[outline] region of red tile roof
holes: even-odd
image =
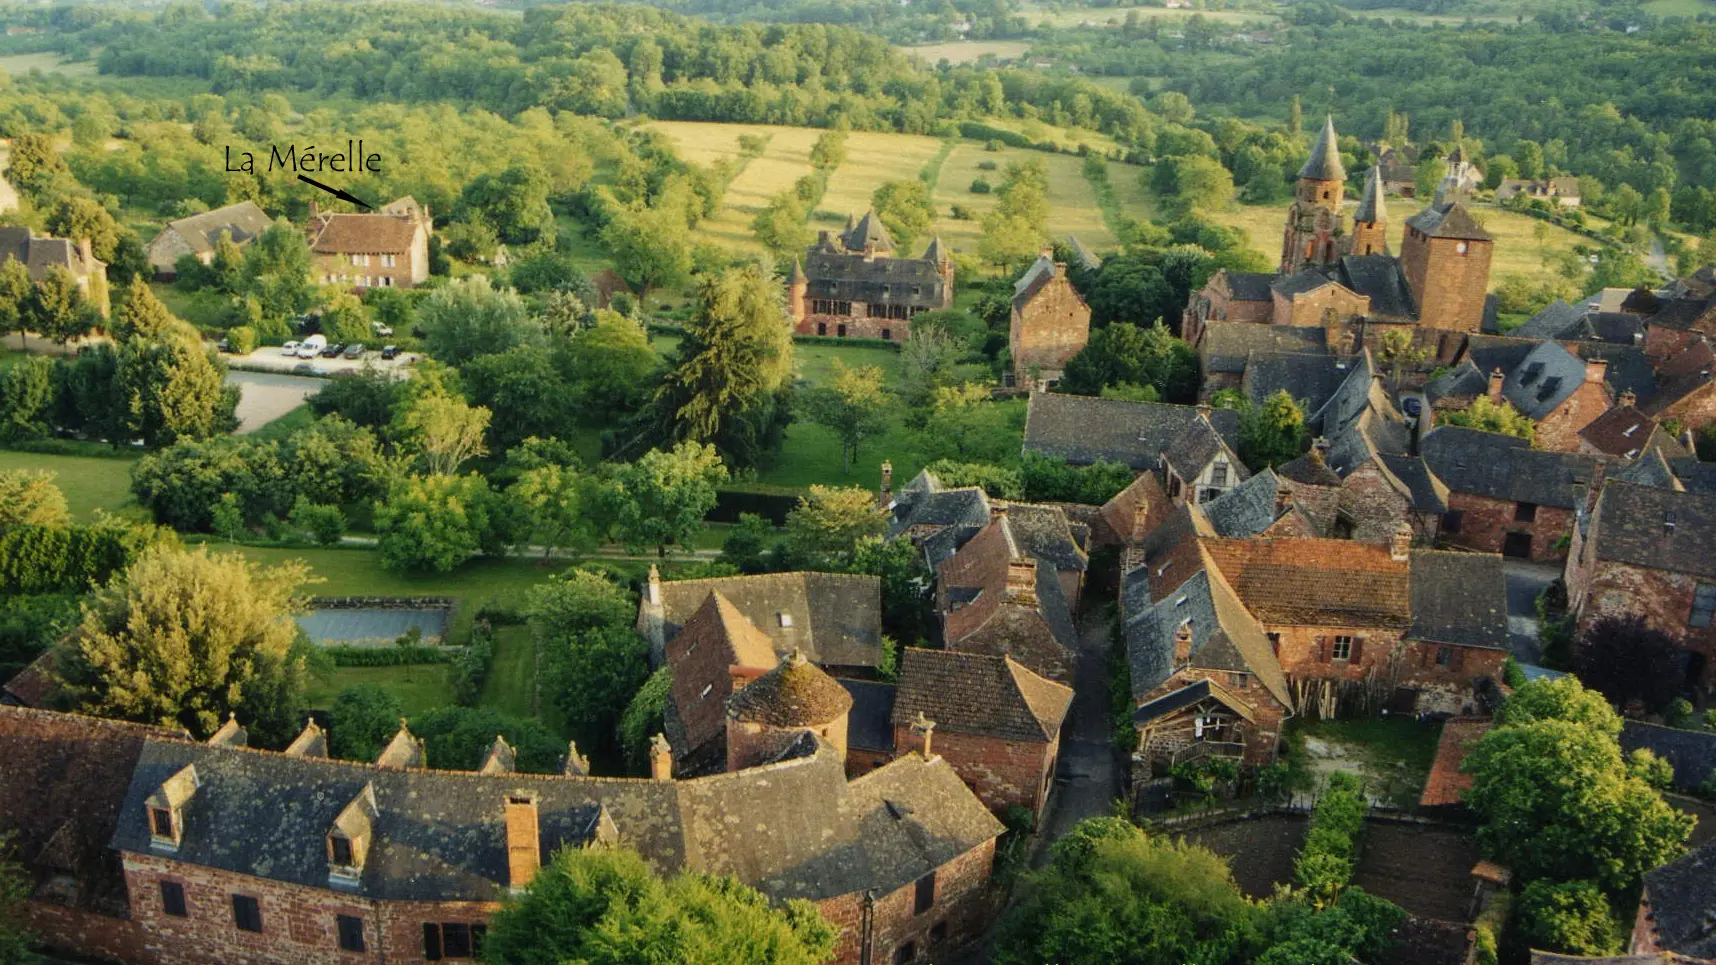
[[[1008,564],[1017,553],[1005,516],[996,518],[975,535],[956,553],[938,566],[938,604],[945,614],[944,634],[949,641],[961,639],[983,626],[999,606],[1005,596]],[[977,594],[958,607],[949,605],[961,590]]]
[[[1407,561],[1393,559],[1388,546],[1333,539],[1262,539],[1244,540],[1207,538],[1201,541],[1210,557],[1250,611],[1264,624],[1355,626],[1363,627],[1406,626],[1410,623],[1410,568]]]
[[[312,248],[313,252],[334,254],[401,253],[411,250],[419,225],[408,217],[384,214],[357,214],[337,213],[320,215],[319,223],[312,225]]]

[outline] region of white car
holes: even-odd
[[[280,351],[281,355],[290,357],[295,356],[300,343],[295,340],[290,340],[283,344]]]
[[[372,332],[376,335],[384,338],[392,336],[394,332],[393,328],[379,321],[371,321]]]
[[[326,337],[320,334],[316,334],[308,337],[298,345],[295,353],[298,358],[307,359],[313,359],[318,358],[327,345]]]

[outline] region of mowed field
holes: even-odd
[[[998,187],[1008,163],[1041,159],[1048,168],[1051,211],[1047,228],[1055,238],[1074,233],[1089,246],[1099,249],[1115,244],[1090,186],[1083,176],[1081,157],[1014,148],[989,151],[978,141],[959,139],[942,162],[933,197],[937,218],[934,228],[956,251],[974,252],[980,235],[980,219],[998,203],[994,194],[973,194],[969,187],[979,175]],[[821,132],[813,129],[696,122],[652,122],[648,125],[667,134],[685,159],[702,164],[739,156],[738,138],[747,133],[771,138],[763,155],[750,160],[730,184],[722,210],[699,226],[699,238],[747,253],[761,251],[749,227],[753,218],[771,199],[810,171],[809,152]],[[939,155],[944,143],[935,137],[886,133],[854,132],[848,136],[848,159],[831,175],[825,195],[808,222],[813,229],[842,229],[848,214],[861,214],[869,207],[871,194],[885,182],[915,179]],[[1138,182],[1140,168],[1115,162],[1111,166],[1124,208],[1137,218],[1148,214],[1132,185]],[[954,204],[971,213],[968,219],[953,218]],[[912,240],[913,250],[927,243],[928,238]],[[983,162],[994,162],[995,170],[981,170]]]
[[[1536,276],[1551,269],[1544,262],[1544,253],[1571,249],[1573,245],[1590,241],[1564,229],[1521,214],[1491,207],[1478,207],[1471,209],[1495,240],[1491,271],[1491,289],[1508,275]],[[1288,203],[1270,205],[1236,205],[1232,210],[1214,216],[1218,222],[1243,229],[1248,235],[1253,247],[1275,261],[1279,256]],[[1399,252],[1406,219],[1422,208],[1421,204],[1411,199],[1390,197],[1388,203],[1390,249]],[[1535,226],[1542,223],[1550,230],[1541,248],[1535,236]],[[1348,216],[1357,202],[1348,203]]]
[[[987,55],[1003,59],[1009,59],[1021,56],[1029,49],[1029,43],[1025,41],[995,40],[970,40],[898,47],[902,52],[922,59],[925,64],[933,67],[943,60],[955,65],[973,63]]]

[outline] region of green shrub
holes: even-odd
[[[237,355],[247,355],[258,347],[258,337],[256,331],[249,326],[239,326],[229,330],[226,335],[230,353]]]
[[[1361,782],[1351,774],[1338,772],[1331,775],[1313,813],[1305,842],[1295,862],[1295,879],[1317,907],[1324,907],[1337,899],[1350,881],[1356,859],[1357,844],[1368,807]]]
[[[299,494],[289,514],[288,521],[294,530],[321,545],[331,546],[339,543],[345,531],[346,520],[342,511],[336,506],[312,503],[307,497]]]
[[[406,646],[371,647],[330,646],[321,649],[331,659],[337,667],[375,667],[446,663],[452,659],[452,652],[444,648],[416,645]]]
[[[495,653],[495,640],[492,625],[480,619],[474,626],[469,644],[453,657],[453,678],[452,683],[455,702],[463,707],[475,706],[482,694],[484,686],[491,670]]]
[[[971,182],[969,189],[970,192],[976,194],[989,194],[993,189],[991,183],[984,178],[978,177]]]

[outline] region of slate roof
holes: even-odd
[[[1103,259],[1086,246],[1076,235],[1067,235],[1066,244],[1075,254],[1079,261],[1080,267],[1088,271],[1095,271],[1101,267]]]
[[[15,260],[24,263],[33,282],[45,278],[49,268],[58,267],[68,270],[75,276],[84,276],[104,267],[103,263],[93,257],[86,259],[73,240],[35,235],[30,228],[19,226],[0,226],[0,261]]]
[[[1504,398],[1517,410],[1535,420],[1542,419],[1573,394],[1584,381],[1586,370],[1584,361],[1554,341],[1544,341],[1531,351],[1517,368],[1506,372],[1502,389]]]
[[[1606,481],[1593,511],[1591,551],[1596,559],[1716,579],[1716,496],[1640,485],[1613,479]]]
[[[1192,635],[1191,664],[1200,669],[1250,673],[1284,706],[1291,706],[1286,679],[1265,632],[1218,572],[1206,566],[1157,603],[1141,606],[1135,584],[1148,578],[1141,567],[1130,571],[1124,579],[1134,585],[1125,611],[1125,635],[1134,701],[1140,701],[1172,675],[1176,631],[1188,620]]]
[[[1411,622],[1406,637],[1425,642],[1506,650],[1509,642],[1505,580],[1502,557],[1496,555],[1419,549],[1410,556],[1410,592]]]
[[[1272,539],[1233,540],[1216,538],[1199,541],[1210,560],[1232,586],[1239,599],[1260,622],[1271,625],[1291,625],[1407,628],[1411,622],[1410,568],[1408,562],[1393,559],[1387,546],[1332,539]]]
[[[986,494],[979,487],[941,488],[939,481],[930,477],[931,488],[923,491],[903,490],[896,498],[888,533],[890,538],[915,527],[942,527],[960,524],[981,526],[987,523],[991,508]]]
[[[241,245],[261,235],[273,222],[253,201],[243,201],[168,222],[159,235],[149,243],[149,248],[154,249],[169,235],[178,243],[171,246],[175,252],[205,254],[213,252],[222,233],[228,234],[235,243]]]
[[[1024,450],[1064,459],[1073,464],[1087,464],[1103,459],[1121,462],[1135,470],[1156,469],[1163,452],[1172,449],[1179,453],[1190,453],[1193,446],[1214,456],[1216,437],[1230,449],[1237,446],[1239,416],[1231,410],[1214,409],[1205,420],[1195,407],[1157,403],[1135,402],[1038,392],[1030,395],[1024,438]],[[1190,468],[1186,463],[1178,463],[1184,472]]]
[[[1467,340],[1466,355],[1485,376],[1498,368],[1505,373],[1517,367],[1533,349],[1540,345],[1540,340],[1518,338],[1495,335],[1470,335]]]
[[[1588,361],[1602,360],[1607,363],[1605,381],[1617,399],[1622,392],[1632,391],[1641,405],[1654,404],[1658,391],[1658,379],[1650,360],[1641,347],[1598,341],[1581,341],[1576,346],[1579,356]]]
[[[1339,487],[1342,482],[1341,478],[1334,470],[1330,469],[1319,453],[1309,452],[1275,469],[1281,478],[1304,485]]]
[[[1082,572],[1088,567],[1088,557],[1076,539],[1065,513],[1057,507],[1020,503],[1008,503],[998,508],[1007,515],[1012,536],[1019,551],[1025,555],[1051,565],[1057,570]]]
[[[1685,961],[1672,955],[1624,955],[1589,957],[1549,953],[1534,949],[1530,951],[1529,965],[1677,965]]]
[[[948,731],[1009,741],[1056,742],[1074,695],[1071,688],[1042,677],[1010,658],[949,651],[908,648],[901,655],[900,674],[891,719],[894,725],[908,725],[921,714],[936,723],[937,731]]]
[[[1669,762],[1674,769],[1673,788],[1683,792],[1693,791],[1716,772],[1716,733],[1680,729],[1631,720],[1626,720],[1618,741],[1624,754],[1629,754],[1638,749],[1647,749]]]
[[[1644,874],[1644,885],[1652,917],[1657,946],[1668,951],[1697,958],[1716,958],[1716,930],[1710,927],[1711,918],[1716,915],[1716,842],[1710,842],[1678,859]]]
[[[1013,305],[1017,308],[1021,303],[1021,297],[1028,301],[1027,291],[1033,294],[1041,285],[1054,276],[1055,263],[1048,254],[1039,254],[1033,263],[1015,280]]]
[[[1332,121],[1332,115],[1325,118],[1325,125],[1313,147],[1307,160],[1298,173],[1298,177],[1326,181],[1345,181],[1345,171],[1341,160],[1336,133]]]
[[[1011,560],[1028,558],[1014,534],[1012,522],[1007,515],[1000,515],[937,566],[937,607],[943,614],[943,635],[951,645],[979,631],[1009,600],[1007,583]],[[1059,644],[1067,648],[1076,645],[1077,633],[1056,569],[1051,565],[1035,566],[1035,609]]]
[[[856,224],[841,236],[842,242],[848,251],[861,252],[868,246],[873,246],[879,252],[891,251],[895,249],[895,245],[886,227],[873,210],[867,212]]]
[[[1254,353],[1244,371],[1243,387],[1252,405],[1260,405],[1278,390],[1286,390],[1306,412],[1315,412],[1323,406],[1344,381],[1355,359],[1321,354]]]
[[[1513,337],[1522,338],[1551,339],[1562,337],[1562,333],[1575,327],[1584,313],[1562,300],[1556,300],[1536,313],[1510,333]]]
[[[1329,285],[1342,283],[1315,267],[1307,267],[1293,274],[1277,276],[1271,284],[1271,291],[1288,298],[1318,290]]]
[[[943,305],[946,280],[936,262],[883,255],[872,256],[816,245],[809,250],[804,261],[804,269],[808,278],[807,298],[898,305],[939,310]]]
[[[1387,214],[1382,183],[1382,174],[1380,165],[1373,165],[1367,173],[1362,196],[1354,215],[1354,222],[1371,223],[1383,223],[1387,221]]]
[[[1578,433],[1582,440],[1605,454],[1634,459],[1652,439],[1657,427],[1657,421],[1631,405],[1616,405],[1601,415]]]
[[[1208,519],[1216,534],[1223,537],[1242,538],[1259,535],[1276,520],[1276,497],[1279,481],[1272,469],[1265,470],[1199,507]]]
[[[799,654],[795,653],[726,699],[728,714],[734,720],[780,727],[813,727],[825,725],[847,714],[852,705],[852,696],[831,677]]]
[[[1226,281],[1230,298],[1235,301],[1272,301],[1271,287],[1278,274],[1270,272],[1240,272],[1224,270],[1223,275]]]
[[[825,666],[877,666],[881,658],[880,581],[878,577],[827,573],[794,572],[662,582],[661,587],[663,618],[671,638],[713,591],[719,590],[746,619],[773,642],[777,655],[784,656],[798,649],[812,661]],[[782,626],[781,613],[789,615],[791,626]]]
[[[1338,262],[1338,277],[1342,284],[1351,290],[1370,299],[1370,315],[1387,318],[1408,319],[1416,317],[1413,299],[1397,259],[1389,254],[1343,255]]]
[[[1210,321],[1205,326],[1197,348],[1211,372],[1243,373],[1246,369],[1248,359],[1255,353],[1309,354],[1314,358],[1327,358],[1327,331],[1317,326],[1264,325],[1245,322]]]
[[[1413,510],[1420,513],[1443,513],[1447,511],[1448,488],[1429,468],[1422,457],[1382,454],[1377,457],[1387,474],[1408,499]]]
[[[1712,375],[1716,370],[1716,351],[1708,342],[1700,341],[1657,364],[1656,371],[1659,381],[1659,391],[1645,403],[1645,408],[1653,412],[1662,412],[1672,405],[1712,385]]]
[[[1420,449],[1427,467],[1453,492],[1467,493],[1504,501],[1532,503],[1571,510],[1592,478],[1598,457],[1580,454],[1532,450],[1524,439],[1455,426],[1437,426],[1422,437]]]
[[[1185,707],[1193,705],[1211,695],[1211,683],[1207,678],[1203,678],[1137,707],[1132,716],[1133,723],[1141,725],[1168,715]]]
[[[894,746],[893,732],[891,720],[896,694],[895,684],[890,683],[839,678],[838,682],[851,694],[852,707],[848,714],[848,747],[892,753]]]
[[[412,217],[389,214],[325,213],[311,224],[311,248],[313,252],[326,254],[403,253],[411,249],[420,225]]]
[[[1002,828],[945,763],[909,754],[848,785],[839,753],[819,742],[805,755],[746,771],[681,781],[380,769],[367,765],[152,739],[143,747],[112,842],[117,849],[148,854],[151,846],[142,802],[170,776],[193,764],[201,784],[186,806],[179,861],[323,889],[329,880],[324,838],[336,815],[368,785],[377,801],[372,842],[355,894],[374,899],[454,901],[498,899],[509,879],[503,808],[508,795],[529,794],[537,803],[543,853],[591,840],[606,823],[664,874],[684,870],[733,875],[775,899],[825,898],[870,888],[893,890],[1000,833]]]
[[[1464,718],[1456,717],[1444,722],[1437,751],[1419,803],[1425,807],[1458,805],[1465,790],[1470,789],[1473,783],[1471,775],[1460,772],[1460,767],[1471,746],[1491,728],[1493,722],[1488,718]]]
[[[1431,237],[1481,241],[1494,240],[1460,202],[1448,202],[1441,204],[1433,204],[1408,219],[1406,224]]]
[[[0,826],[13,834],[18,857],[34,883],[56,874],[70,874],[76,884],[74,907],[122,918],[130,909],[123,873],[107,849],[119,817],[131,775],[147,740],[171,739],[176,735],[159,728],[12,706],[0,706]]]
[[[1607,478],[1625,481],[1644,486],[1685,491],[1685,487],[1675,475],[1661,446],[1651,446],[1639,457],[1610,470]]]
[[[1707,463],[1689,456],[1671,459],[1671,466],[1675,474],[1688,491],[1704,494],[1716,495],[1716,463]]]

